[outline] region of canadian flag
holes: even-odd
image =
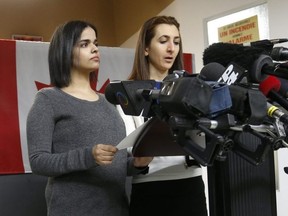
[[[29,164],[26,135],[26,118],[35,96],[36,92],[43,87],[49,86],[50,82],[48,66],[48,53],[49,43],[41,42],[20,41],[8,40],[0,40],[0,174],[7,174],[28,173],[32,171]],[[125,80],[131,71],[134,57],[134,49],[110,47],[99,47],[101,60],[99,71],[97,74],[98,80],[95,86],[96,91],[103,93],[106,86],[110,80]],[[184,60],[185,68],[188,72],[192,72],[192,54],[184,54]]]

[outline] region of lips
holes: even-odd
[[[173,62],[174,58],[172,57],[165,57],[165,59],[164,57],[165,61],[169,62]]]
[[[99,56],[94,56],[96,57],[92,57],[90,60],[96,61],[100,61],[100,60]]]

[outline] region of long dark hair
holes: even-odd
[[[85,21],[74,20],[76,21],[70,21],[59,26],[54,32],[50,43],[48,55],[48,59],[51,85],[61,88],[61,87],[65,87],[69,85],[71,80],[71,76],[70,72],[73,62],[73,48],[80,38],[83,31],[86,27],[91,27],[95,32],[97,37],[97,31],[96,27],[89,23]]]

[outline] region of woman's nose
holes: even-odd
[[[174,43],[169,43],[168,46],[168,51],[170,52],[175,50],[175,46]]]
[[[98,50],[98,46],[94,44],[92,46],[92,53],[95,53],[96,52],[97,54]]]

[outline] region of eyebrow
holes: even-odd
[[[83,39],[78,41],[79,43],[84,42],[92,42],[90,39]],[[93,42],[98,42],[98,40],[96,38]]]
[[[161,35],[159,38],[159,39],[163,37],[168,38],[172,38],[168,35]],[[175,39],[180,39],[180,36],[174,36],[176,37],[172,37]]]

